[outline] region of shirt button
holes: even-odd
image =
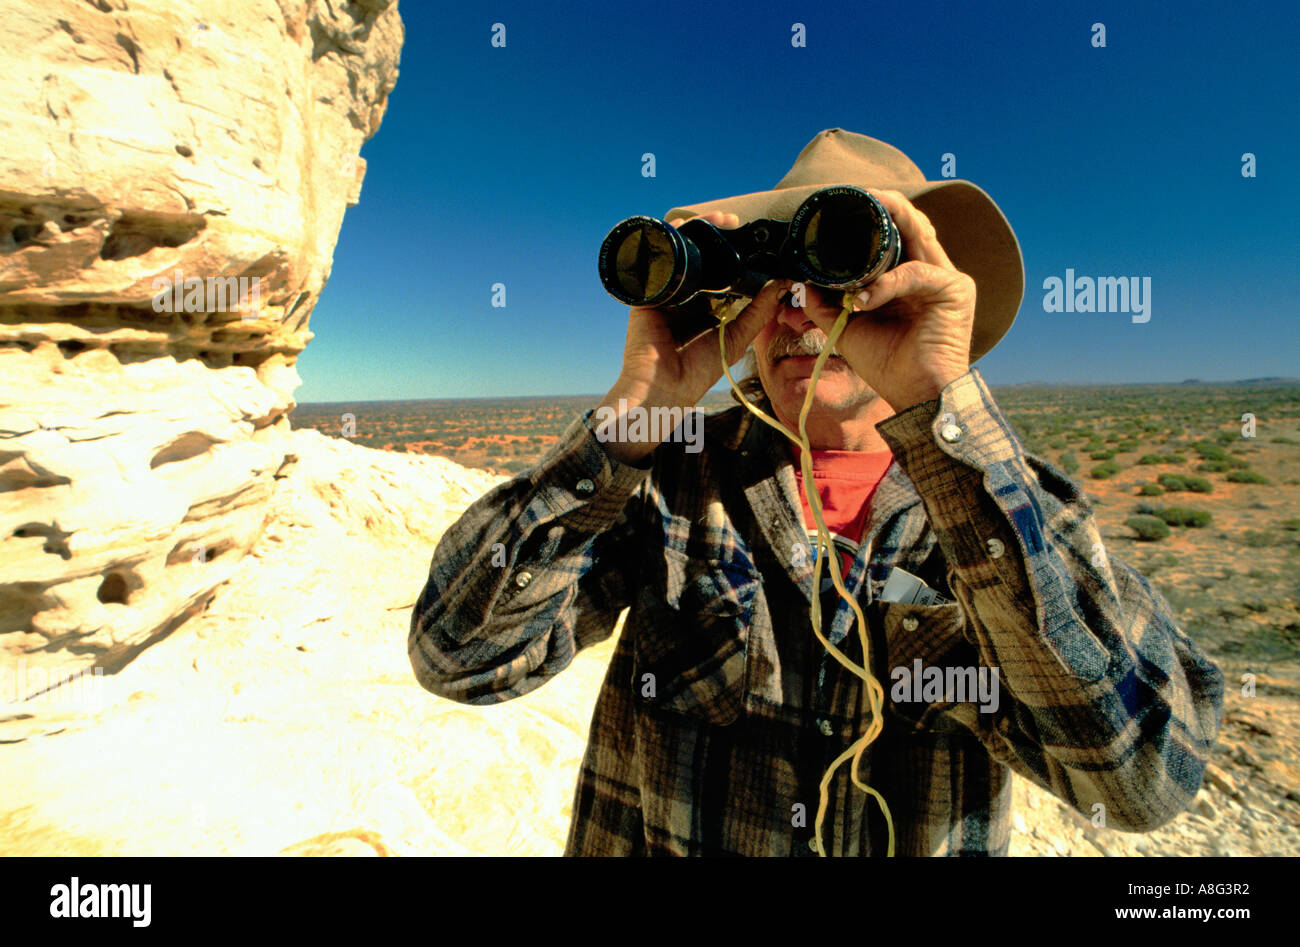
[[[909,631],[914,631],[918,626],[918,622],[916,618],[912,616],[908,616],[903,619],[902,624],[904,628]]]
[[[586,496],[592,494],[595,490],[595,486],[592,480],[585,478],[577,482],[575,488],[577,493]]]
[[[829,720],[820,717],[817,722],[817,726],[821,733],[826,736],[832,736],[834,732],[832,725]]]
[[[954,423],[948,423],[941,428],[940,435],[943,440],[949,443],[954,443],[960,440],[962,433],[961,427]]]
[[[1004,554],[1005,548],[1003,543],[998,538],[989,538],[986,543],[990,557],[995,559],[999,558]]]
[[[532,581],[532,576],[530,572],[526,571],[519,571],[515,577],[515,583],[520,589],[525,587]]]

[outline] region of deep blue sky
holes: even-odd
[[[978,183],[997,201],[1017,232],[1026,263],[1027,294],[1011,333],[977,365],[991,383],[1213,380],[1300,374],[1298,93],[1300,18],[1295,4],[730,2],[578,3],[495,2],[481,12],[419,0],[402,0],[406,37],[398,83],[379,133],[362,150],[369,165],[360,203],[345,215],[330,281],[310,321],[316,336],[300,359],[300,401],[604,393],[619,374],[627,314],[599,285],[594,257],[611,225],[636,212],[659,216],[675,205],[771,188],[818,130],[836,126],[882,138],[906,152],[935,180],[945,151],[957,155],[957,176]],[[1044,313],[1042,281],[1070,267],[1079,275],[1152,277],[1151,320],[1133,325],[1130,315]],[[644,152],[657,155],[657,178],[641,177]],[[1106,49],[1091,46],[1093,22],[1106,24]],[[506,48],[490,46],[493,22],[506,25]],[[806,24],[807,48],[790,45],[794,22]],[[506,285],[507,307],[491,307],[491,286]],[[1256,154],[1257,178],[1240,173],[1244,152]]]

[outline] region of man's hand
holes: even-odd
[[[626,399],[627,407],[652,408],[692,408],[722,376],[716,327],[708,329],[681,346],[673,339],[670,327],[671,316],[652,308],[635,307],[630,309],[623,365],[619,378],[600,405],[617,409],[619,399]],[[790,285],[788,280],[772,280],[725,328],[728,366],[737,362],[763,326],[775,317],[780,297]],[[611,441],[604,445],[610,455],[624,462],[635,462],[653,451],[657,443],[622,443]],[[739,226],[739,216],[714,212],[703,217],[715,226],[731,228]],[[668,221],[673,227],[685,223],[684,218]]]
[[[976,294],[975,282],[967,275],[956,270],[940,244],[931,221],[898,191],[868,189],[887,209],[898,228],[909,259],[864,288],[867,298],[854,306],[860,314],[851,316],[835,347],[852,369],[898,413],[915,404],[936,398],[944,387],[968,371]],[[828,305],[815,294],[808,294],[805,314],[828,335],[839,312],[838,295],[827,291],[834,304]]]

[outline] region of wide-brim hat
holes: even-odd
[[[790,220],[801,203],[814,192],[829,185],[844,184],[899,191],[932,221],[939,241],[956,268],[973,278],[977,291],[970,355],[971,363],[990,351],[1009,329],[1016,316],[1024,293],[1024,268],[1019,244],[1012,228],[994,201],[977,185],[957,178],[929,182],[916,164],[896,147],[867,136],[835,128],[821,131],[801,152],[790,170],[772,190],[745,194],[671,209],[664,218],[688,217],[716,211],[737,214],[742,224],[758,218]]]

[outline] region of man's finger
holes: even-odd
[[[765,325],[775,317],[779,307],[779,300],[790,282],[786,280],[771,280],[764,287],[725,328],[725,340],[728,365],[734,364]],[[683,356],[699,347],[708,347],[716,361],[718,352],[717,331],[716,326],[690,340],[682,349]]]
[[[958,298],[962,290],[961,283],[963,274],[934,265],[917,261],[909,261],[889,271],[859,292],[856,304],[857,310],[867,312],[875,310],[895,300],[913,296],[932,300],[947,297]]]
[[[749,345],[766,324],[775,318],[780,308],[780,300],[791,284],[789,280],[775,279],[769,281],[759,293],[726,328],[726,345],[729,364],[739,359]]]
[[[739,219],[737,215],[716,211],[689,218],[673,218],[667,222],[676,229],[689,220],[702,219],[707,221],[717,227],[728,229],[733,229],[739,226]]]

